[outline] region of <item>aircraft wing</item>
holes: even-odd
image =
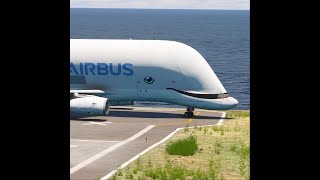
[[[101,90],[71,90],[70,88],[70,93],[74,93],[85,94],[104,94],[107,93]]]
[[[92,96],[99,96],[104,97],[106,93],[104,91],[100,90],[78,90],[70,89],[70,99],[77,98]]]

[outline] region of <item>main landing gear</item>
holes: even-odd
[[[184,117],[187,118],[193,117],[194,115],[193,110],[194,112],[194,107],[187,107],[187,111],[184,113]]]

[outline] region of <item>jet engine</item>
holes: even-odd
[[[81,97],[73,99],[70,100],[70,116],[75,117],[86,117],[99,116],[103,116],[107,115],[109,111],[110,103],[107,98],[100,97],[96,96],[83,96],[85,97]]]

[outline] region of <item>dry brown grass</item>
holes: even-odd
[[[137,179],[153,179],[146,176],[146,172],[159,167],[159,171],[154,173],[161,173],[160,169],[166,172],[171,170],[165,167],[171,166],[169,168],[180,167],[184,168],[184,173],[186,174],[186,179],[198,179],[202,177],[215,177],[215,179],[250,179],[250,127],[249,125],[250,119],[248,111],[227,111],[227,117],[232,117],[232,119],[226,119],[222,126],[202,127],[190,128],[189,131],[180,131],[169,140],[150,151],[121,171],[121,176],[115,175],[116,179],[128,179],[132,178]],[[199,151],[192,156],[186,156],[168,155],[165,150],[167,143],[190,136],[191,135],[197,136],[197,141],[199,145]],[[180,179],[184,179],[182,175]]]

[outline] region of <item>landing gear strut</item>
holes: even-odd
[[[184,117],[187,118],[193,117],[194,115],[193,110],[194,112],[194,107],[187,107],[187,111],[184,113]]]

